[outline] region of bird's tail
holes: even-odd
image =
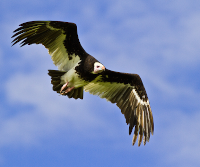
[[[48,74],[50,77],[51,75],[51,83],[53,86],[53,90],[60,94],[60,91],[63,85],[62,83],[61,85],[61,77],[67,72],[56,70],[47,70],[49,71]],[[76,89],[73,89],[69,92],[66,94],[64,95],[66,95],[70,98],[72,98],[79,99],[77,98],[83,99],[83,87],[80,87]]]

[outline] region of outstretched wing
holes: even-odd
[[[67,71],[70,69],[78,62],[87,54],[80,44],[78,37],[76,24],[67,22],[51,21],[32,21],[21,24],[19,28],[14,31],[15,34],[11,37],[15,37],[13,41],[13,45],[21,41],[21,46],[34,44],[43,44],[48,50],[54,63],[58,68],[58,69],[63,71]]]
[[[153,136],[154,126],[153,117],[149,101],[144,87],[141,78],[136,74],[132,74],[122,73],[111,71],[107,69],[93,81],[84,87],[85,91],[87,91],[92,94],[100,96],[101,98],[105,98],[109,101],[116,104],[121,110],[122,114],[124,114],[127,124],[129,124],[129,134],[131,134],[134,127],[135,127],[132,144],[134,145],[136,141],[139,132],[138,147],[141,143],[143,138],[144,146],[148,140],[149,142],[150,137],[150,132]]]

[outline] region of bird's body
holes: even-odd
[[[28,44],[43,44],[48,50],[54,63],[58,68],[58,70],[49,70],[49,74],[51,77],[51,82],[53,85],[53,90],[62,95],[66,95],[70,98],[83,99],[83,90],[90,92],[91,94],[100,96],[101,98],[105,98],[109,101],[116,104],[121,110],[122,114],[124,114],[127,124],[129,124],[129,135],[135,126],[133,140],[132,144],[134,144],[139,133],[138,145],[140,145],[143,137],[144,145],[150,138],[150,133],[153,133],[154,129],[153,116],[147,95],[141,79],[138,74],[131,74],[116,72],[106,69],[103,64],[102,64],[92,56],[87,53],[80,44],[78,37],[76,24],[67,22],[49,21],[33,21],[21,24],[19,28],[15,30],[13,45],[21,41],[21,46]]]

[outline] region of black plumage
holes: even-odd
[[[13,45],[21,41],[21,46],[35,44],[43,44],[48,50],[54,63],[58,68],[58,70],[49,70],[49,74],[51,77],[51,82],[53,86],[53,90],[62,95],[66,95],[70,98],[83,99],[83,90],[87,91],[94,95],[97,95],[108,100],[109,101],[116,104],[120,109],[126,120],[126,122],[129,126],[129,134],[131,134],[134,127],[134,132],[132,144],[134,145],[138,135],[138,145],[140,146],[143,137],[144,146],[150,138],[150,133],[153,134],[154,128],[153,116],[147,94],[141,79],[139,75],[135,74],[122,73],[113,71],[107,69],[97,60],[86,52],[81,45],[78,36],[76,24],[67,22],[53,21],[32,21],[21,24],[19,28],[14,31],[13,40]]]

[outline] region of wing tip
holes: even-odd
[[[134,145],[136,143],[137,137],[138,135],[138,147],[140,147],[143,139],[143,143],[145,147],[146,143],[150,141],[150,134],[154,135],[154,125],[152,112],[150,106],[150,104],[140,103],[138,103],[136,107],[136,115],[134,116],[137,116],[137,126],[136,124],[135,129],[132,141],[132,145]],[[130,131],[129,129],[129,133],[130,135]]]

